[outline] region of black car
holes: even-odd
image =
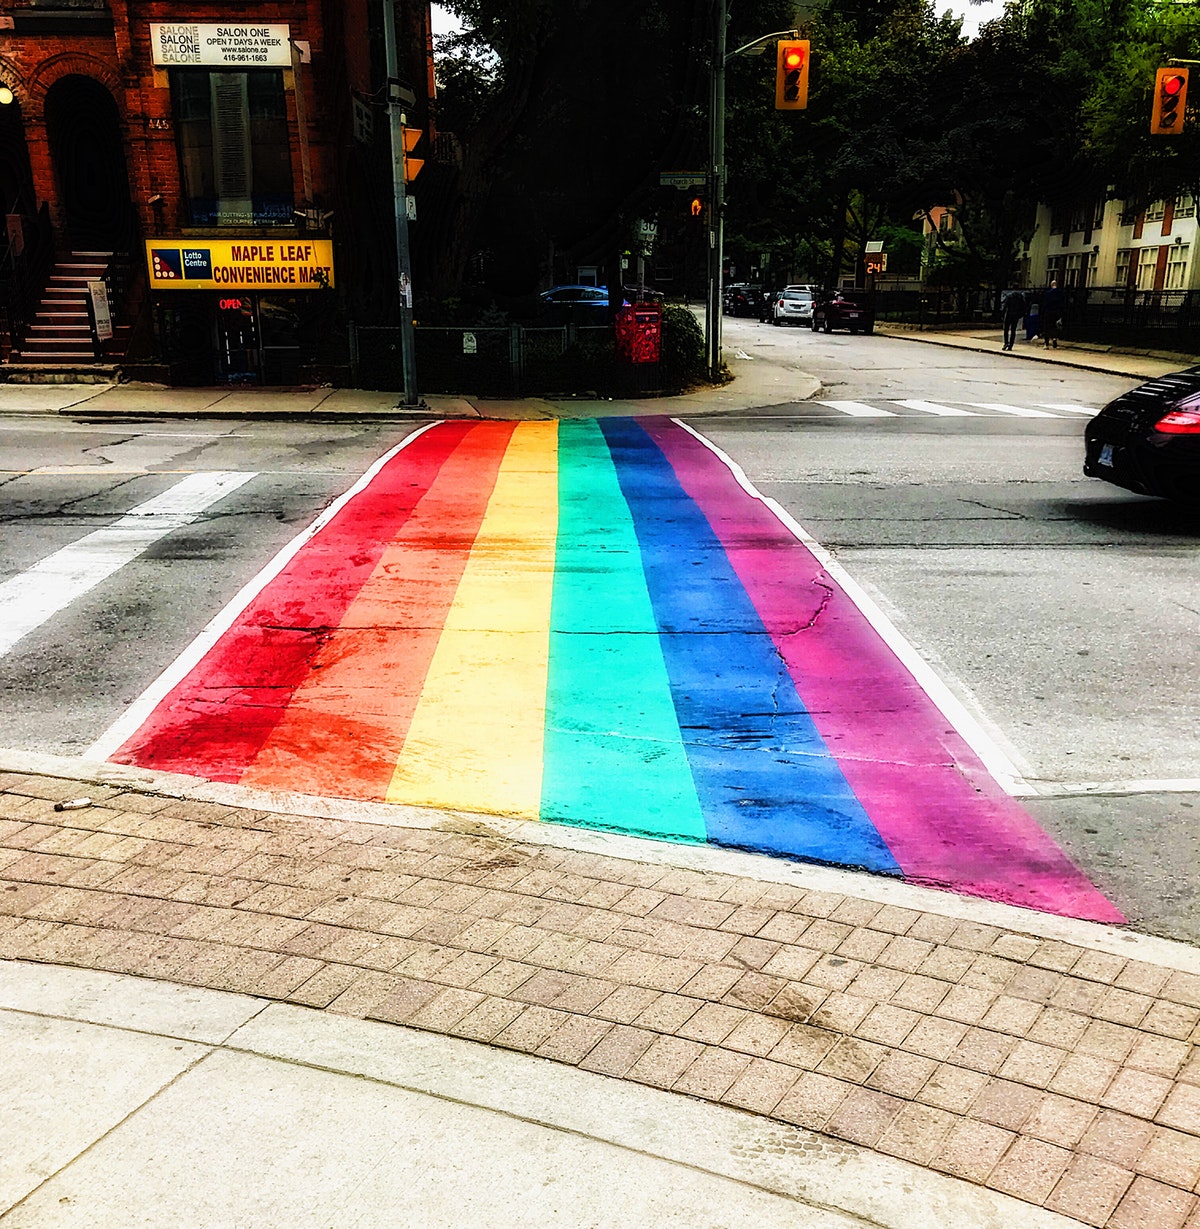
[[[1152,380],[1117,398],[1103,409],[1085,428],[1085,473],[1139,493],[1200,505],[1200,366]]]
[[[722,297],[723,313],[737,317],[758,316],[762,313],[763,295],[762,286],[743,283],[733,283],[724,288]]]
[[[875,325],[875,303],[873,291],[848,288],[838,290],[820,291],[814,298],[811,321],[813,331],[821,330],[828,334],[834,329],[846,328],[852,333],[872,333]]]

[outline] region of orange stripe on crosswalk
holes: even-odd
[[[245,785],[379,801],[385,797],[431,661],[481,524],[514,423],[488,423],[475,426],[443,465],[438,477],[393,542],[385,549],[373,573],[336,628],[328,630],[307,678],[296,690],[287,711],[242,780]]]

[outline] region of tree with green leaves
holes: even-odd
[[[461,290],[473,258],[490,259],[490,281],[514,294],[531,291],[554,278],[557,264],[607,264],[622,245],[629,225],[656,197],[660,169],[689,156],[704,132],[703,102],[707,84],[706,39],[708,5],[701,0],[450,0],[447,5],[462,21],[465,33],[450,45],[440,76],[439,126],[453,124],[462,148],[461,165],[441,178],[431,226],[419,239],[430,267],[428,292],[441,297]]]

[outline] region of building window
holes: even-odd
[[[1131,260],[1131,248],[1118,249],[1116,254],[1115,285],[1122,287],[1128,285]]]
[[[289,135],[282,72],[262,69],[250,71],[173,70],[170,79],[181,168],[190,225],[206,226],[293,224],[293,197]]]
[[[1158,246],[1139,248],[1136,281],[1136,290],[1145,291],[1153,290],[1158,257]]]
[[[1149,222],[1161,221],[1165,217],[1166,203],[1163,199],[1154,202],[1146,209],[1145,220]]]
[[[1177,218],[1187,218],[1195,216],[1196,203],[1194,195],[1190,194],[1186,194],[1179,197],[1177,201],[1174,216]]]
[[[1063,282],[1066,257],[1062,255],[1048,257],[1045,280],[1046,286],[1052,281],[1058,281],[1061,287]]]
[[[1087,232],[1102,226],[1105,204],[1102,199],[1077,204],[1072,210],[1070,220],[1070,230]]]
[[[1164,285],[1164,289],[1173,290],[1181,289],[1185,286],[1186,278],[1186,273],[1190,250],[1190,246],[1186,244],[1174,244],[1169,247]]]

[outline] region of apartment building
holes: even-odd
[[[209,0],[7,0],[0,18],[0,193],[6,221],[0,259],[0,359],[10,364],[67,368],[122,359],[176,383],[293,383],[322,378],[321,366],[338,360],[332,341],[346,317],[385,319],[396,298],[383,5],[394,12],[401,75],[389,84],[406,102],[411,127],[427,129],[432,82],[429,0],[266,0],[252,6]]]

